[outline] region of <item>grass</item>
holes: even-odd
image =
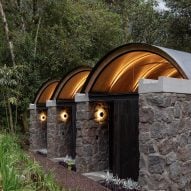
[[[0,134],[0,191],[67,191],[64,189],[59,187],[54,181],[52,174],[45,174],[40,166],[35,162],[30,159],[23,151],[17,143],[18,142],[17,137],[12,135],[6,134]]]

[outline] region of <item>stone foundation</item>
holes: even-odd
[[[64,157],[67,155],[72,156],[72,147],[73,147],[72,143],[73,129],[71,121],[72,119],[71,112],[71,108],[67,107],[51,106],[52,107],[48,107],[48,112],[47,131],[47,143],[48,141],[47,150],[47,156],[50,158]],[[69,117],[67,121],[65,122],[62,121],[60,117],[60,114],[62,110],[65,110],[66,108],[68,112],[69,110]]]
[[[108,160],[109,156],[109,141],[108,128],[108,124],[107,122],[100,124],[94,120],[94,115],[96,103],[84,102],[77,102],[76,109],[76,126],[77,130],[76,141],[76,163],[77,171],[80,172],[87,172],[104,170],[109,168]]]
[[[180,190],[189,191],[191,190],[191,95],[187,94],[167,93],[147,93],[139,94],[139,106],[140,104],[139,113],[140,118],[139,125],[139,139],[140,161],[139,183],[143,189],[148,191],[153,190],[171,190],[176,191]]]
[[[30,148],[31,150],[35,150],[45,148],[47,148],[47,125],[46,121],[42,122],[41,120],[40,122],[40,116],[41,112],[47,113],[46,112],[46,110],[42,110],[38,108],[33,108],[35,109],[30,109],[30,126],[29,130],[30,134]]]

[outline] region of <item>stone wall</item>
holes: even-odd
[[[41,112],[47,113],[45,112],[47,111],[36,108],[38,109],[30,109],[30,125],[29,129],[30,135],[30,149],[32,150],[43,149],[47,147],[47,125],[46,121],[42,122],[41,120],[40,122],[40,116]]]
[[[94,120],[94,116],[95,108],[96,103],[84,102],[78,102],[76,106],[76,126],[77,130],[76,141],[76,163],[77,171],[80,172],[87,172],[104,170],[109,168],[108,160],[109,156],[109,143],[108,126],[107,122],[105,123],[100,124]]]
[[[145,93],[139,95],[139,114],[140,118],[139,125],[139,135],[140,165],[139,182],[143,189],[148,191],[153,190],[171,190],[176,191],[180,190],[189,191],[191,190],[191,95],[187,94],[165,93]]]
[[[60,113],[63,109],[62,107],[54,106],[52,107],[48,107],[48,112],[47,131],[47,140],[48,144],[47,149],[47,154],[49,158],[64,157],[67,155],[71,156],[71,155],[72,141],[71,143],[72,135],[71,118],[71,116],[65,124],[60,118]]]

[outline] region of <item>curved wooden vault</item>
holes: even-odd
[[[191,79],[191,54],[184,52],[174,50],[161,47],[153,46],[146,44],[132,43],[119,47],[112,51],[99,61],[90,74],[81,92],[90,93],[132,93],[138,91],[138,81],[143,78],[152,79],[158,79],[159,76],[162,76],[178,78]]]
[[[35,99],[33,103],[36,104],[46,104],[46,101],[49,100],[70,100],[74,99],[75,94],[81,91],[82,87],[84,84],[91,70],[91,68],[89,67],[77,67],[79,68],[75,69],[63,77],[60,81],[58,80],[49,80],[44,83],[39,89],[36,95]]]
[[[75,94],[81,91],[82,87],[84,84],[89,74],[90,74],[91,68],[87,67],[80,67],[76,69],[69,73],[65,76],[63,78],[58,85],[53,94],[51,99],[56,100],[70,100],[74,99]]]
[[[59,82],[59,80],[49,80],[45,82],[39,89],[36,95],[35,99],[33,103],[36,104],[46,104],[46,101],[51,99],[52,96]]]

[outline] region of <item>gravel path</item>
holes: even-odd
[[[50,160],[46,157],[39,154],[33,153],[34,152],[29,152],[29,155],[40,164],[46,172],[50,171],[54,174],[56,182],[61,186],[64,188],[73,189],[71,190],[80,191],[111,191],[92,180],[87,178],[87,177],[81,175],[81,174],[71,171],[68,170],[64,167]]]

